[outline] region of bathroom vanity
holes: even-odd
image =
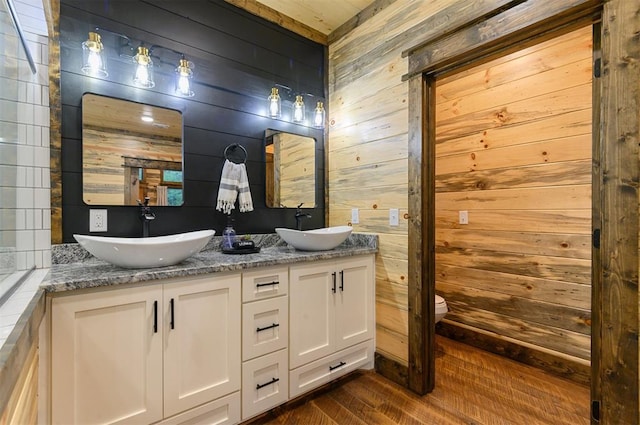
[[[50,384],[50,423],[240,423],[358,368],[372,368],[375,345],[374,276],[377,239],[372,235],[352,235],[343,245],[331,251],[313,252],[297,251],[285,245],[264,247],[258,255],[225,255],[216,250],[206,250],[176,266],[141,270],[127,270],[93,259],[55,266],[47,286],[47,313],[44,321],[50,364],[41,371]]]

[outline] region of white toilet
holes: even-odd
[[[447,314],[448,310],[448,308],[446,302],[444,298],[436,294],[435,297],[435,322],[437,323]]]

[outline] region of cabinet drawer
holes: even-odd
[[[290,399],[331,381],[350,372],[368,364],[373,365],[373,341],[368,341],[338,352],[334,354],[295,369],[290,372]]]
[[[242,419],[245,420],[250,417],[267,410],[286,401],[288,397],[288,360],[287,349],[263,356],[244,363],[242,369]]]
[[[287,347],[288,343],[288,306],[287,297],[278,297],[275,298],[243,304],[243,316],[242,321],[243,331],[242,357],[244,361]]]
[[[242,277],[242,301],[247,302],[264,299],[287,294],[289,279],[287,267],[278,267],[276,268],[262,268],[255,271],[243,272]]]
[[[232,425],[239,423],[241,418],[240,391],[231,394],[167,419],[159,423],[162,425],[177,425],[186,424],[190,425],[201,424]]]

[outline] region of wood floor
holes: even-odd
[[[589,409],[590,399],[589,388],[554,376],[532,367],[441,337],[437,335],[436,388],[431,394],[420,397],[372,372],[357,372],[332,389],[292,408],[277,409],[251,423],[274,425],[286,424],[315,425],[363,425],[382,424],[386,425],[441,424],[504,424],[529,425],[539,424],[570,425],[589,424]]]

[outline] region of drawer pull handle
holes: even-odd
[[[273,324],[262,328],[258,327],[256,330],[256,332],[259,332],[267,330],[274,328],[279,327],[279,324],[277,323],[273,323]]]
[[[266,383],[262,384],[257,384],[256,386],[256,390],[258,390],[265,387],[273,384],[278,382],[279,380],[279,378],[272,378],[272,380]]]
[[[334,366],[329,366],[329,371],[332,371],[337,369],[347,364],[345,363],[347,362],[341,361],[338,365]]]
[[[272,281],[274,282],[266,283],[260,283],[256,284],[256,287],[259,288],[267,286],[274,286],[279,284],[279,281]]]
[[[333,272],[332,275],[332,279],[333,283],[332,287],[332,291],[335,295],[336,291],[336,272]]]
[[[340,289],[343,293],[344,289],[344,271],[340,271]]]

